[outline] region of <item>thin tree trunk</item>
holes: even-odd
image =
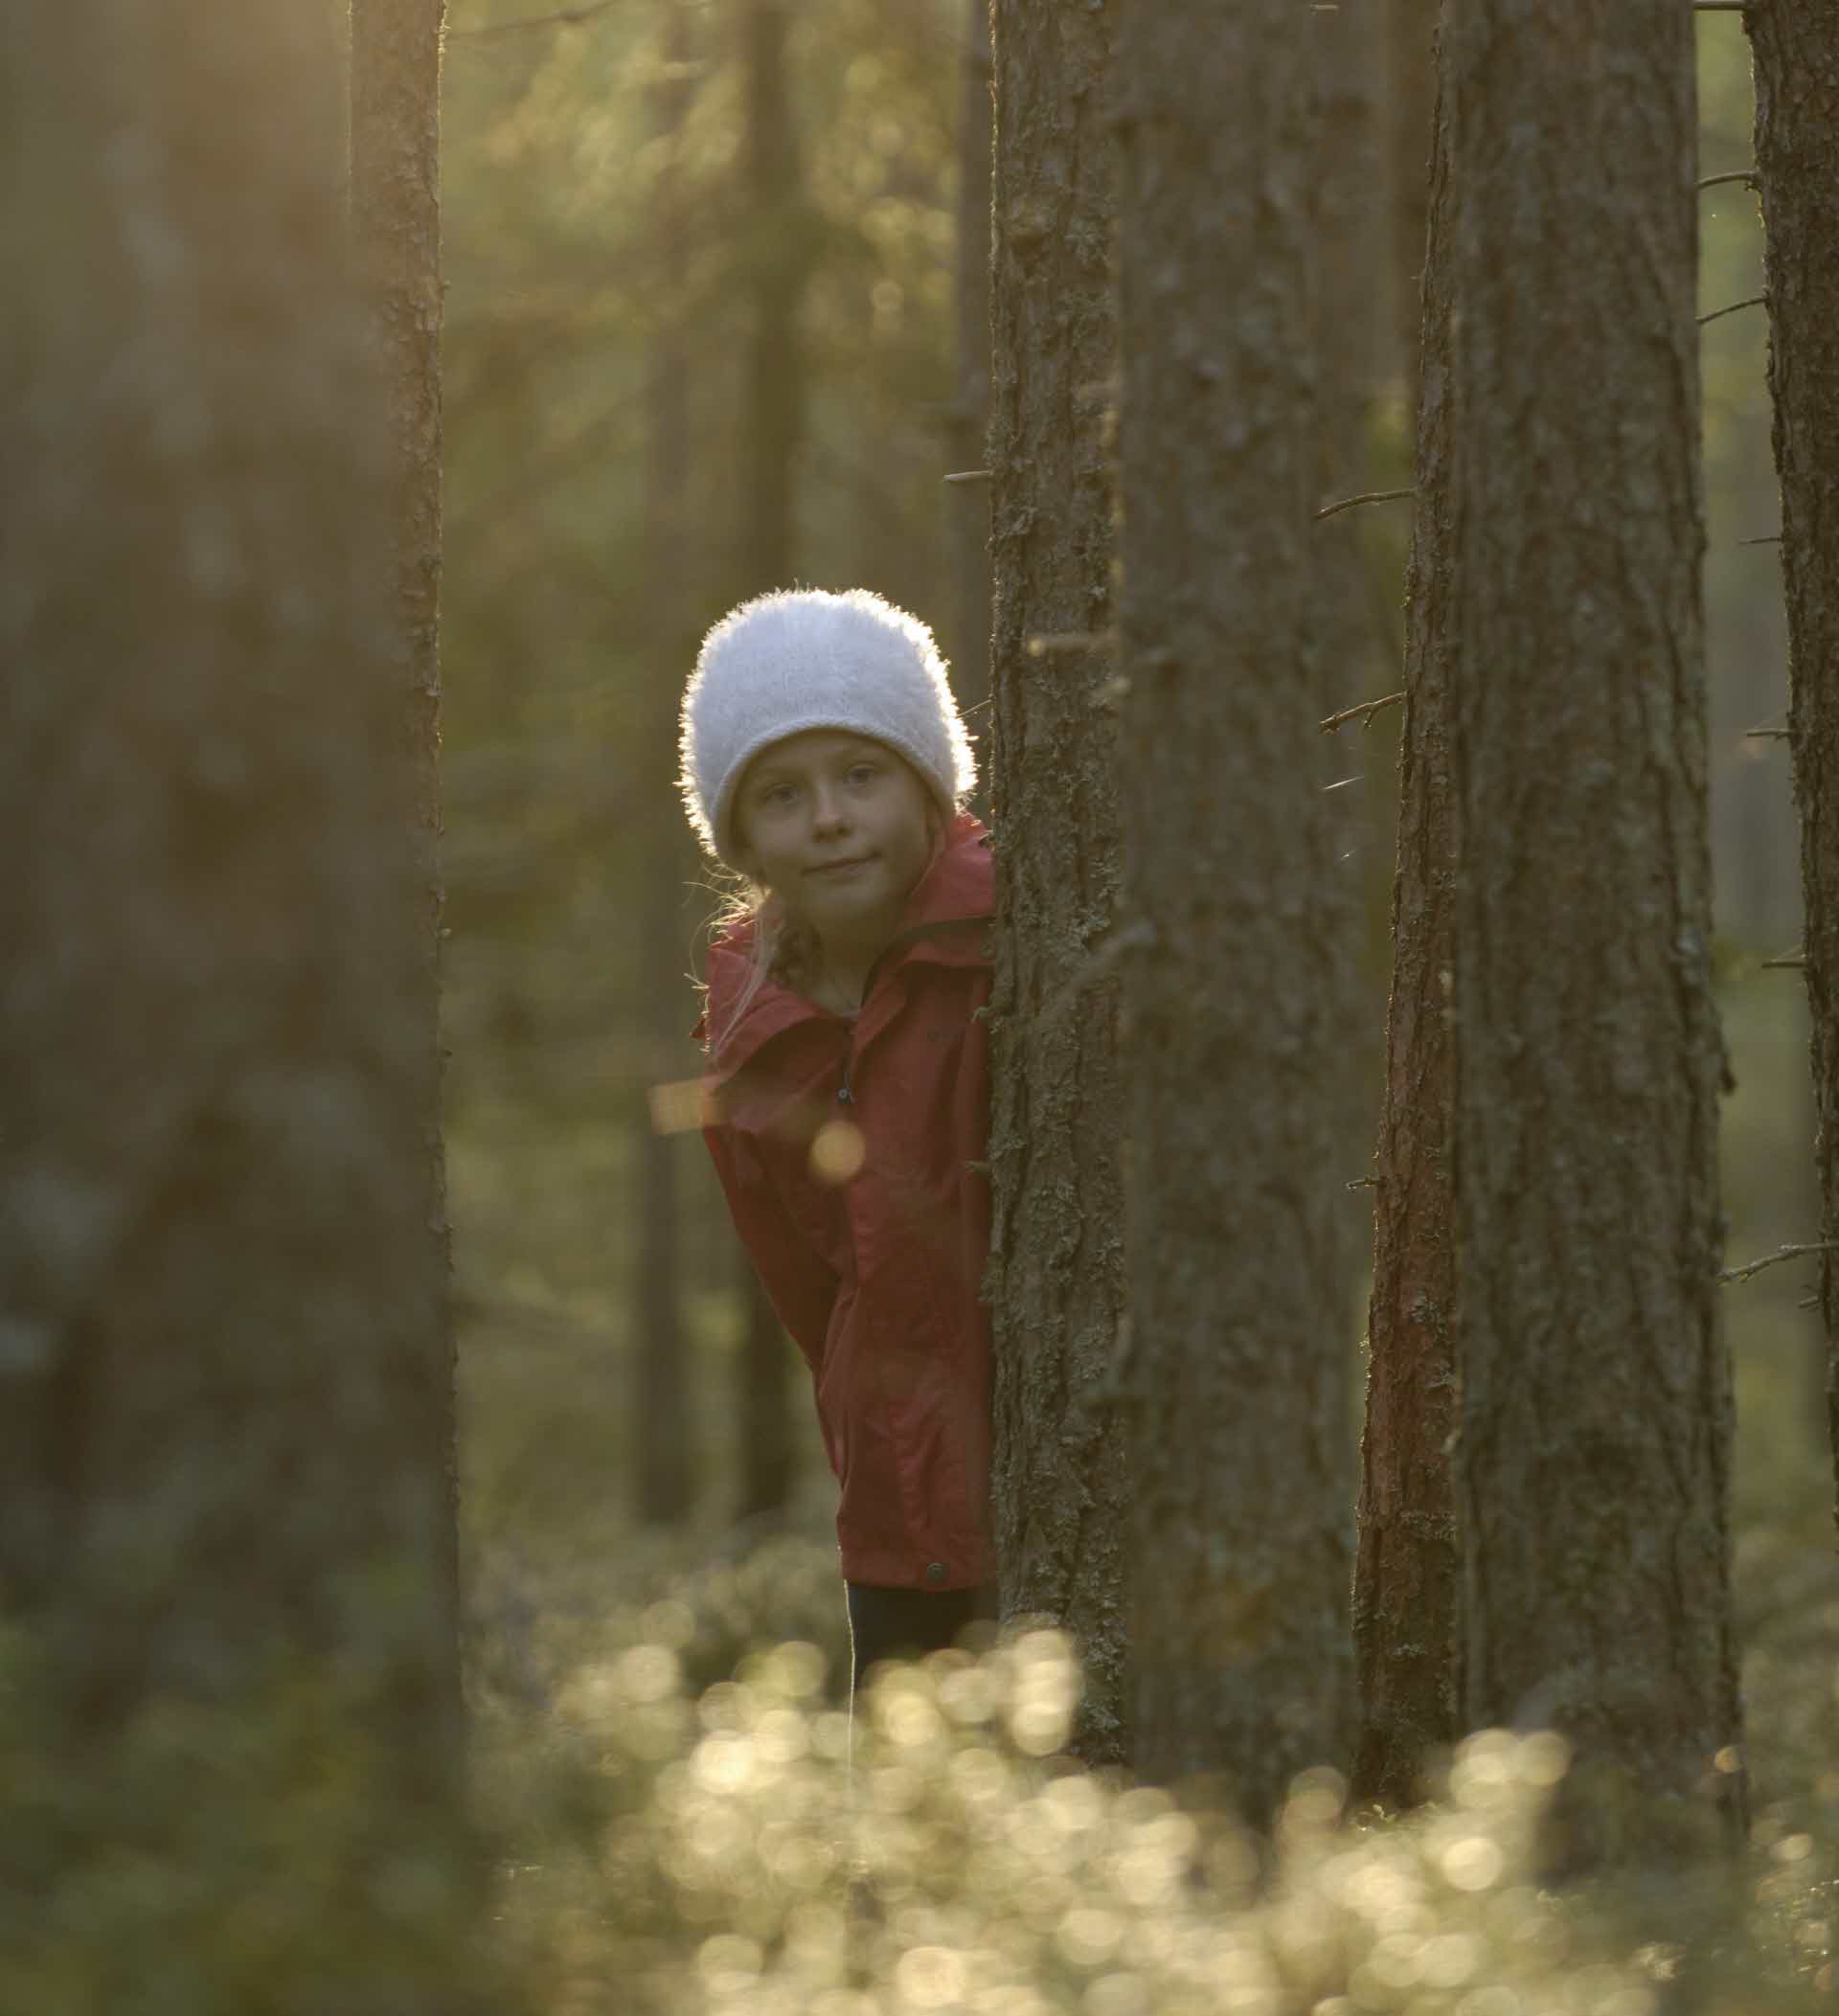
[[[1332,1078],[1325,1069],[1334,987],[1332,936],[1322,914],[1330,862],[1327,805],[1318,786],[1312,539],[1319,466],[1312,394],[1310,20],[1282,0],[1258,0],[1227,19],[1210,0],[1169,0],[1125,15],[1119,39],[1119,100],[1127,109],[1119,240],[1122,389],[1124,933],[1122,1023],[1128,1102],[1126,1212],[1131,1347],[1124,1371],[1134,1434],[1132,1704],[1138,1771],[1154,1779],[1222,1773],[1251,1812],[1268,1813],[1300,1765],[1337,1756],[1344,1726],[1348,1481],[1346,1319],[1334,1261],[1347,1197],[1334,1152]]]
[[[1465,1552],[1467,1715],[1471,1722],[1557,1727],[1575,1744],[1571,1846],[1578,1858],[1693,1845],[1738,1818],[1737,1778],[1713,1768],[1739,1726],[1728,1599],[1729,1370],[1718,1325],[1715,1135],[1722,1054],[1711,987],[1697,362],[1694,26],[1673,0],[1628,0],[1615,11],[1569,0],[1533,17],[1503,0],[1448,8],[1441,35],[1450,210],[1447,493],[1428,503],[1447,522],[1452,782],[1461,862],[1452,905],[1458,1068],[1454,1133],[1463,1393],[1457,1474]]]
[[[1372,0],[1351,0],[1334,11],[1309,16],[1313,97],[1314,197],[1311,228],[1312,339],[1317,367],[1315,490],[1320,500],[1340,499],[1371,489],[1370,426],[1377,358],[1374,303],[1383,292],[1384,175],[1374,78],[1379,50]],[[1343,1442],[1351,1449],[1359,1325],[1355,1313],[1367,1263],[1364,1201],[1346,1187],[1371,1136],[1378,1045],[1364,946],[1370,845],[1392,803],[1384,757],[1395,723],[1315,736],[1315,781],[1328,798],[1328,865],[1318,892],[1328,983],[1321,1073],[1331,1100],[1332,1155],[1343,1177],[1332,1249],[1320,1262],[1341,1321],[1345,1366],[1340,1387]],[[1318,717],[1396,688],[1392,609],[1380,607],[1364,540],[1366,512],[1351,510],[1315,526],[1311,540],[1317,632],[1312,659]]]
[[[798,324],[807,272],[803,238],[798,150],[784,66],[788,12],[783,0],[745,0],[741,26],[746,116],[745,170],[754,220],[750,249],[753,325],[748,361],[741,564],[748,595],[792,585],[796,541],[796,475],[805,417],[805,387]],[[752,1268],[744,1267],[739,1453],[742,1516],[779,1510],[789,1498],[793,1353]]]
[[[993,1508],[1007,1616],[1047,1615],[1078,1638],[1087,1684],[1076,1743],[1095,1762],[1123,1756],[1124,1439],[1106,1396],[1122,1309],[1120,1101],[1114,1055],[1114,985],[1097,975],[1115,902],[1118,830],[1112,724],[1103,708],[1111,670],[1111,476],[1105,428],[1116,358],[1110,259],[1115,147],[1106,106],[1111,19],[1106,6],[1042,9],[1027,0],[993,0],[994,111],[991,428],[993,603],[990,772],[999,879],[992,1008],[992,1243],[988,1286],[995,1340]]]
[[[694,638],[685,633],[686,575],[691,552],[687,512],[689,454],[688,369],[684,318],[686,227],[677,145],[692,92],[688,11],[675,0],[664,0],[663,73],[655,92],[654,130],[663,151],[653,204],[654,252],[647,506],[647,618],[644,652],[650,700],[649,747],[670,748],[685,668],[693,661]],[[634,1124],[640,1196],[639,1257],[632,1300],[637,1374],[632,1448],[637,1517],[654,1525],[680,1521],[692,1506],[695,1483],[691,1450],[688,1341],[681,1319],[682,1246],[677,1133],[653,1123],[647,1102],[641,1101]],[[692,1075],[676,976],[685,964],[684,896],[692,877],[676,794],[660,789],[651,814],[647,870],[647,966],[657,979],[650,999],[650,1050],[657,1077],[677,1081]]]
[[[988,0],[965,0],[965,41],[961,78],[955,306],[956,392],[947,449],[952,472],[973,471],[982,465],[988,414],[991,343],[990,311],[992,71]],[[986,484],[948,487],[945,499],[950,557],[952,685],[975,739],[984,740],[989,691],[988,657],[991,616],[990,496]]]
[[[1805,0],[1800,6],[1746,12],[1756,91],[1756,160],[1763,217],[1774,450],[1781,489],[1782,561],[1787,615],[1791,750],[1802,834],[1802,875],[1822,1240],[1839,1240],[1839,182],[1833,172],[1833,134],[1839,130],[1839,0]],[[1827,1344],[1828,1424],[1835,1473],[1839,1478],[1839,1269],[1828,1253],[1822,1257],[1820,1301]]]
[[[1418,414],[1421,326],[1420,307],[1427,241],[1435,87],[1434,43],[1439,0],[1386,0],[1389,181],[1392,219],[1393,307],[1407,417]]]
[[[443,1528],[450,1542],[446,1599],[459,1630],[458,1479],[453,1393],[455,1380],[439,1022],[443,897],[439,850],[441,838],[439,607],[443,541],[443,440],[441,353],[443,297],[441,258],[440,74],[446,0],[352,0],[350,67],[350,198],[353,243],[370,291],[373,331],[386,403],[394,548],[394,666],[418,787],[415,822],[423,895],[418,940],[426,966],[425,1031],[430,1052],[423,1127],[433,1202],[423,1235],[433,1242],[439,1271],[445,1367],[436,1420],[450,1504]]]
[[[1361,1719],[1351,1785],[1356,1798],[1404,1806],[1423,1795],[1426,1762],[1459,1733],[1461,1563],[1449,1448],[1457,1425],[1453,1130],[1455,1047],[1449,1013],[1455,868],[1448,750],[1450,588],[1455,577],[1450,512],[1450,191],[1444,129],[1440,119],[1432,177],[1417,440],[1416,499],[1407,597],[1406,708],[1399,760],[1399,815],[1392,928],[1394,966],[1375,1174],[1374,1252],[1353,1613]]]
[[[283,1844],[325,1909],[246,1927],[278,2008],[463,2005],[424,1984],[460,1948],[437,1918],[459,1792],[459,1683],[453,1607],[449,1351],[439,1187],[427,1138],[437,1096],[420,760],[381,569],[396,473],[347,283],[335,51],[320,11],[260,6],[153,11],[111,0],[11,11],[0,30],[0,81],[12,170],[0,209],[18,273],[0,352],[7,530],[0,541],[0,923],[9,979],[0,995],[0,1599],[41,1650],[71,1753],[58,1779],[133,1773],[136,1799],[184,1754],[185,1811],[135,1806],[145,1854],[242,1841],[238,1894],[284,1895]],[[87,1793],[115,1838],[90,1841],[79,1809],[37,1843],[48,1873],[93,1850],[102,1870],[119,1867],[120,1788]],[[78,1945],[34,1978],[78,1982],[94,1951]],[[289,1799],[324,1831],[311,1846],[285,1820]],[[154,1956],[109,1953],[115,1985]],[[327,1869],[363,1867],[365,1882],[325,1888]]]

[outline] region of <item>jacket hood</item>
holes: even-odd
[[[983,931],[956,927],[987,924],[993,912],[994,865],[986,829],[973,815],[959,812],[948,826],[940,853],[911,893],[881,962],[916,960],[957,965],[988,965]],[[829,1014],[805,996],[768,978],[760,985],[741,1018],[711,1061],[711,1077],[716,1084],[734,1076],[764,1045],[798,1023]],[[710,945],[704,1010],[693,1033],[706,1042],[712,1030],[724,1027],[752,976],[756,922],[749,917],[730,926]]]

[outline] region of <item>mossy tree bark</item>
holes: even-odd
[[[1697,361],[1694,24],[1672,0],[1631,0],[1612,11],[1568,0],[1538,14],[1491,0],[1446,8],[1440,39],[1451,209],[1447,491],[1431,504],[1447,520],[1451,782],[1461,865],[1452,903],[1458,1071],[1453,1109],[1463,1397],[1456,1478],[1465,1542],[1465,1703],[1471,1723],[1555,1725],[1578,1754],[1569,1783],[1574,1852],[1583,1858],[1699,1842],[1736,1818],[1737,1778],[1713,1766],[1738,1733],[1728,1591],[1729,1371],[1718,1323],[1715,1137],[1722,1053],[1711,989]]]
[[[1118,41],[1124,170],[1119,236],[1123,548],[1124,1055],[1130,1346],[1121,1371],[1133,1435],[1131,1701],[1138,1770],[1152,1778],[1223,1775],[1251,1812],[1268,1814],[1300,1766],[1338,1756],[1345,1732],[1349,1334],[1336,1259],[1348,1200],[1334,1136],[1334,934],[1327,913],[1332,860],[1321,779],[1313,604],[1318,469],[1311,299],[1314,57],[1310,20],[1282,0],[1256,0],[1226,16],[1209,0],[1168,0],[1125,13]]]
[[[1801,823],[1805,978],[1809,1008],[1823,1242],[1839,1242],[1839,179],[1833,166],[1833,133],[1839,130],[1839,0],[1805,0],[1801,6],[1746,11],[1756,91],[1756,162],[1763,219],[1774,449],[1781,488],[1781,550],[1788,630],[1790,747]],[[1820,1299],[1828,1350],[1828,1412],[1835,1473],[1839,1476],[1839,1269],[1830,1251],[1822,1257]]]
[[[236,1895],[283,1894],[287,1857],[309,1857],[301,1893],[345,1903],[268,1919],[276,2007],[464,2005],[425,1978],[460,1950],[451,1926],[430,1941],[430,1875],[455,1837],[461,1741],[449,1470],[450,1372],[439,1188],[427,1136],[437,1096],[422,786],[384,571],[392,478],[381,409],[366,396],[373,350],[347,283],[338,59],[322,11],[267,5],[155,12],[111,0],[11,11],[0,34],[0,81],[14,171],[0,204],[12,269],[34,277],[8,304],[0,429],[8,526],[0,549],[0,850],[9,984],[0,993],[0,1599],[43,1658],[73,1786],[186,1764],[182,1805],[136,1807],[134,1823],[234,1862]],[[88,1841],[79,1817],[34,1866],[58,1880],[92,1848],[102,1868],[120,1844]]]
[[[1458,1734],[1461,1561],[1449,1448],[1457,1424],[1453,1113],[1456,1052],[1450,1017],[1456,872],[1449,762],[1452,550],[1450,356],[1453,307],[1450,266],[1451,192],[1445,125],[1440,116],[1432,174],[1416,438],[1416,496],[1407,590],[1406,700],[1399,760],[1397,848],[1392,909],[1393,974],[1375,1171],[1374,1247],[1353,1612],[1360,1715],[1352,1778],[1354,1797],[1400,1807],[1422,1796],[1426,1763]]]
[[[994,588],[989,764],[999,872],[990,1153],[994,1214],[988,1289],[996,1345],[994,1513],[1007,1615],[1047,1614],[1078,1640],[1088,1687],[1076,1742],[1096,1762],[1124,1755],[1123,1439],[1105,1395],[1122,1306],[1120,1101],[1114,1055],[1114,986],[1094,974],[1113,916],[1117,871],[1117,801],[1105,688],[1111,673],[1111,479],[1105,428],[1115,359],[1110,242],[1114,207],[1114,143],[1106,110],[1111,14],[1104,5],[1043,9],[1022,0],[996,0],[992,10],[995,77],[990,467]]]

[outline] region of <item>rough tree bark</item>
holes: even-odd
[[[389,461],[347,281],[336,56],[323,11],[261,5],[155,13],[112,0],[11,11],[0,33],[0,87],[13,169],[0,211],[11,269],[33,277],[10,301],[0,356],[7,528],[0,541],[0,923],[9,973],[0,996],[0,1601],[34,1637],[53,1679],[73,1784],[128,1754],[143,1713],[168,1758],[201,1707],[215,1734],[191,1761],[186,1812],[136,1810],[151,1868],[164,1826],[193,1832],[245,1799],[238,1882],[280,1893],[262,1844],[314,1852],[280,1821],[295,1769],[337,1867],[368,1867],[338,1917],[303,1913],[315,1986],[291,1987],[278,1953],[277,2007],[422,2003],[402,1952],[366,1944],[409,1937],[458,1799],[460,1719],[448,1465],[450,1374],[439,1189],[426,1136],[437,1097],[426,866],[407,690],[376,554],[390,552]],[[396,1863],[390,1815],[423,1815],[414,1859]],[[84,1852],[76,1824],[40,1867]]]
[[[988,442],[994,582],[990,775],[999,875],[992,1010],[992,1253],[988,1283],[996,1345],[994,1515],[1008,1616],[1047,1614],[1078,1638],[1088,1687],[1075,1741],[1093,1761],[1124,1754],[1123,1435],[1105,1397],[1122,1307],[1120,1102],[1114,1055],[1114,985],[1098,974],[1115,900],[1118,833],[1112,726],[1103,710],[1110,668],[1111,485],[1105,424],[1116,355],[1110,258],[1115,148],[1105,100],[1111,20],[1105,5],[1043,9],[1023,0],[995,0],[991,417]]]
[[[965,0],[960,110],[955,303],[956,389],[947,444],[951,470],[964,473],[981,467],[988,426],[990,369],[991,79],[992,66],[988,0]],[[988,487],[975,483],[947,489],[945,501],[951,585],[951,671],[954,693],[976,740],[984,740],[989,691],[988,661],[991,613],[990,501]]]
[[[784,0],[746,0],[740,19],[745,102],[744,186],[753,213],[749,280],[753,320],[747,368],[741,571],[746,595],[791,585],[795,561],[797,461],[805,424],[805,386],[798,323],[807,274],[801,206],[798,147],[785,74],[788,10]],[[738,1275],[744,1301],[738,1460],[740,1517],[777,1512],[789,1499],[793,1470],[793,1350],[758,1278],[743,1257]]]
[[[1353,1609],[1360,1715],[1352,1777],[1354,1797],[1400,1807],[1423,1796],[1425,1764],[1458,1734],[1461,1560],[1449,1447],[1457,1425],[1453,1137],[1454,1033],[1449,1021],[1455,882],[1448,743],[1453,555],[1450,501],[1451,190],[1442,120],[1432,173],[1416,437],[1416,497],[1407,589],[1406,699],[1399,760],[1397,849],[1392,910],[1393,975],[1375,1172],[1374,1279],[1369,1313],[1369,1364]]]
[[[688,226],[677,144],[692,89],[689,13],[677,0],[664,0],[659,79],[653,92],[654,131],[663,148],[653,199],[653,250],[647,485],[646,625],[639,655],[647,684],[647,747],[669,751],[674,737],[678,698],[696,643],[686,629],[686,578],[691,550],[688,520],[689,367],[683,320]],[[682,1250],[677,1132],[658,1123],[643,1099],[633,1121],[640,1193],[639,1259],[632,1294],[636,1371],[631,1462],[637,1517],[653,1525],[681,1521],[692,1507],[695,1484],[691,1449],[688,1343],[681,1319]],[[651,806],[647,838],[647,963],[655,980],[649,999],[652,1077],[663,1082],[688,1079],[694,1067],[683,1032],[682,989],[674,983],[686,964],[684,895],[693,873],[677,795],[660,788]]]
[[[1447,8],[1441,37],[1449,210],[1448,491],[1431,504],[1447,524],[1452,783],[1461,866],[1452,908],[1459,1064],[1454,1109],[1462,1395],[1457,1478],[1465,1553],[1465,1699],[1471,1723],[1555,1725],[1577,1747],[1570,1795],[1574,1852],[1584,1859],[1712,1836],[1738,1817],[1737,1778],[1714,1768],[1738,1726],[1728,1599],[1729,1369],[1718,1326],[1715,1135],[1722,1054],[1711,987],[1701,562],[1693,21],[1673,0],[1556,0],[1534,16],[1510,0]]]
[[[1805,959],[1823,1242],[1839,1241],[1839,177],[1833,170],[1832,136],[1839,127],[1839,0],[1805,0],[1801,6],[1753,10],[1743,15],[1754,54],[1756,163],[1763,219],[1774,449],[1781,491],[1781,553],[1787,617],[1790,745],[1801,823]],[[1839,1270],[1830,1252],[1822,1257],[1820,1303],[1827,1343],[1827,1402],[1835,1476],[1839,1478]]]
[[[1299,1766],[1339,1754],[1345,1688],[1348,1336],[1331,1263],[1346,1198],[1333,1139],[1333,1081],[1324,1068],[1333,985],[1331,936],[1321,911],[1331,866],[1328,808],[1319,788],[1312,557],[1317,475],[1310,296],[1313,60],[1310,20],[1282,0],[1256,0],[1225,18],[1211,0],[1168,0],[1124,14],[1118,44],[1124,168],[1119,231],[1123,581],[1124,986],[1129,1349],[1121,1372],[1133,1424],[1131,1697],[1138,1770],[1153,1779],[1223,1773],[1252,1813],[1268,1813]]]

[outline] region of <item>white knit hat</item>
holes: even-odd
[[[683,698],[680,734],[681,788],[689,819],[709,850],[727,861],[734,848],[733,799],[745,768],[762,749],[811,729],[847,729],[887,743],[911,764],[950,815],[975,781],[975,766],[967,736],[949,689],[945,668],[927,627],[871,590],[839,593],[816,590],[777,591],[743,603],[718,622],[705,637]]]

